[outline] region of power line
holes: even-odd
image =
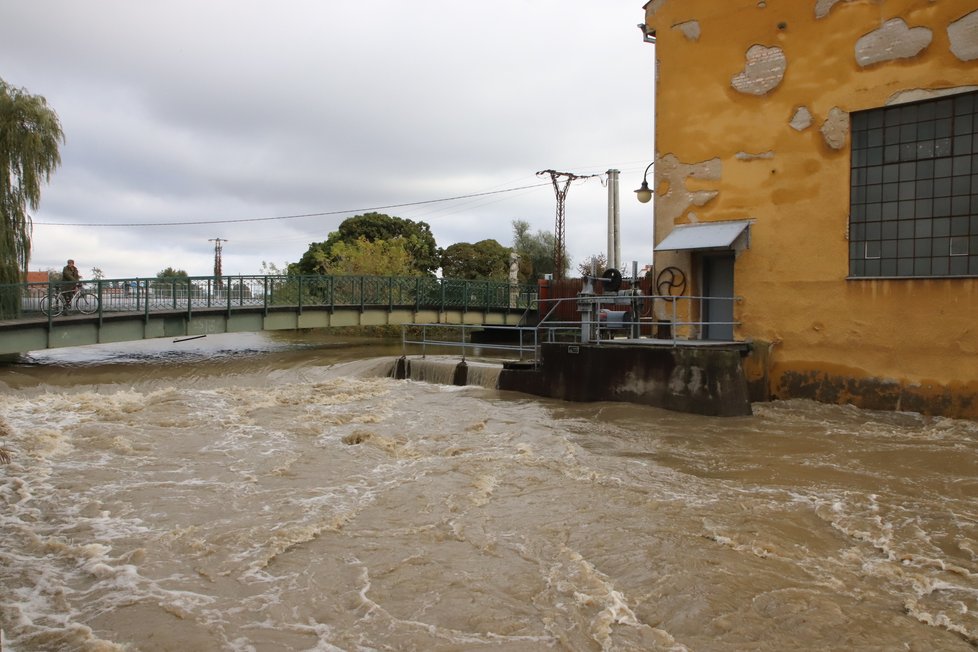
[[[581,175],[549,169],[537,173],[538,176],[549,175],[556,194],[557,204],[555,227],[555,235],[553,256],[554,278],[558,280],[563,279],[566,255],[564,244],[565,219],[564,214],[565,199],[572,182],[579,179],[585,179],[600,176],[596,174],[588,175]],[[563,179],[563,184],[559,183],[557,179]]]
[[[225,224],[297,219],[302,218],[369,212],[381,210],[447,202],[512,192],[545,186],[551,184],[542,183],[513,188],[457,196],[430,200],[344,210],[301,214],[256,218],[248,218],[221,220],[210,220],[171,222],[143,223],[66,223],[34,222],[34,226],[75,226],[98,227],[151,227]]]

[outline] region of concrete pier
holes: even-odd
[[[689,347],[617,345],[603,343],[599,345],[554,343],[541,345],[541,361],[536,369],[518,364],[504,366],[497,388],[570,401],[622,401],[711,416],[743,416],[752,414],[748,385],[742,365],[743,345]]]

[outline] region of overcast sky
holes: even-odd
[[[535,174],[548,168],[585,176],[620,169],[622,260],[651,263],[652,210],[633,198],[652,155],[654,47],[642,41],[643,0],[263,0],[8,0],[0,6],[0,79],[46,98],[61,120],[66,137],[62,164],[43,191],[35,222],[31,270],[59,268],[72,256],[86,278],[96,266],[109,278],[153,276],[168,265],[199,276],[213,273],[214,238],[222,238],[224,274],[260,274],[263,260],[279,266],[298,260],[312,242],[324,240],[345,218],[371,210],[429,223],[439,246],[492,238],[510,247],[513,219],[527,220],[534,230],[554,230],[557,201],[549,178]],[[608,191],[601,177],[573,183],[566,198],[566,246],[572,265],[606,249]]]

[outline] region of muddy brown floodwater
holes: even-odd
[[[709,418],[620,403],[570,404],[472,386],[462,388],[385,377],[399,347],[297,334],[227,336],[174,344],[171,340],[35,353],[0,369],[0,444],[12,452],[11,464],[0,467],[0,621],[5,650],[692,650],[975,650],[978,630],[978,423],[798,402],[757,404],[752,418]]]

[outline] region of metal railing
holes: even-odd
[[[623,338],[665,340],[676,346],[681,343],[718,340],[713,335],[717,330],[731,331],[740,325],[739,321],[695,319],[694,315],[708,315],[708,306],[727,303],[734,304],[742,301],[742,297],[686,296],[625,294],[619,295],[593,295],[580,297],[540,300],[541,305],[551,304],[536,326],[547,333],[547,337],[542,337],[540,341],[571,340],[601,343]],[[570,302],[576,303],[581,319],[572,321],[557,321],[551,319],[561,305]],[[732,307],[724,313],[734,314]],[[722,341],[735,341],[732,336]]]
[[[294,308],[300,312],[305,308],[334,310],[340,308],[378,309],[453,310],[471,311],[530,310],[536,300],[536,287],[502,282],[443,279],[431,277],[321,276],[289,276],[240,275],[161,278],[129,278],[82,281],[85,290],[96,296],[98,303],[97,314],[126,312],[147,314],[162,311],[185,311],[189,316],[195,310],[220,308],[229,311],[244,309]],[[69,290],[75,283],[54,280],[40,283],[0,284],[0,320],[34,319],[43,315],[43,299]]]
[[[535,326],[500,326],[491,328],[510,334],[516,334],[516,344],[500,342],[473,342],[470,335],[474,332],[483,332],[487,328],[483,325],[426,323],[418,324],[402,325],[402,351],[406,356],[408,345],[420,346],[422,358],[427,357],[428,347],[440,347],[461,350],[461,360],[466,361],[467,352],[471,351],[473,356],[486,357],[481,355],[484,351],[497,351],[511,353],[517,353],[520,361],[524,360],[526,355],[531,354],[536,360],[539,344],[538,337],[540,330]],[[413,339],[412,332],[418,332],[419,339]]]
[[[693,319],[693,315],[704,315],[710,305],[740,302],[742,297],[716,297],[625,294],[621,295],[594,295],[544,300],[538,300],[540,313],[543,306],[549,306],[535,326],[492,326],[492,330],[517,336],[518,344],[471,342],[471,333],[486,329],[483,325],[414,324],[402,326],[402,344],[420,346],[424,358],[428,347],[460,348],[463,361],[468,351],[491,350],[517,352],[521,361],[532,351],[534,364],[539,360],[539,348],[542,343],[562,342],[602,344],[628,339],[670,344],[676,346],[708,342],[733,342],[732,332],[740,322],[734,321]],[[581,318],[573,321],[552,319],[562,304],[575,303]],[[730,339],[712,337],[720,328],[731,333]],[[420,329],[419,340],[409,334]],[[725,313],[734,314],[731,306]]]

